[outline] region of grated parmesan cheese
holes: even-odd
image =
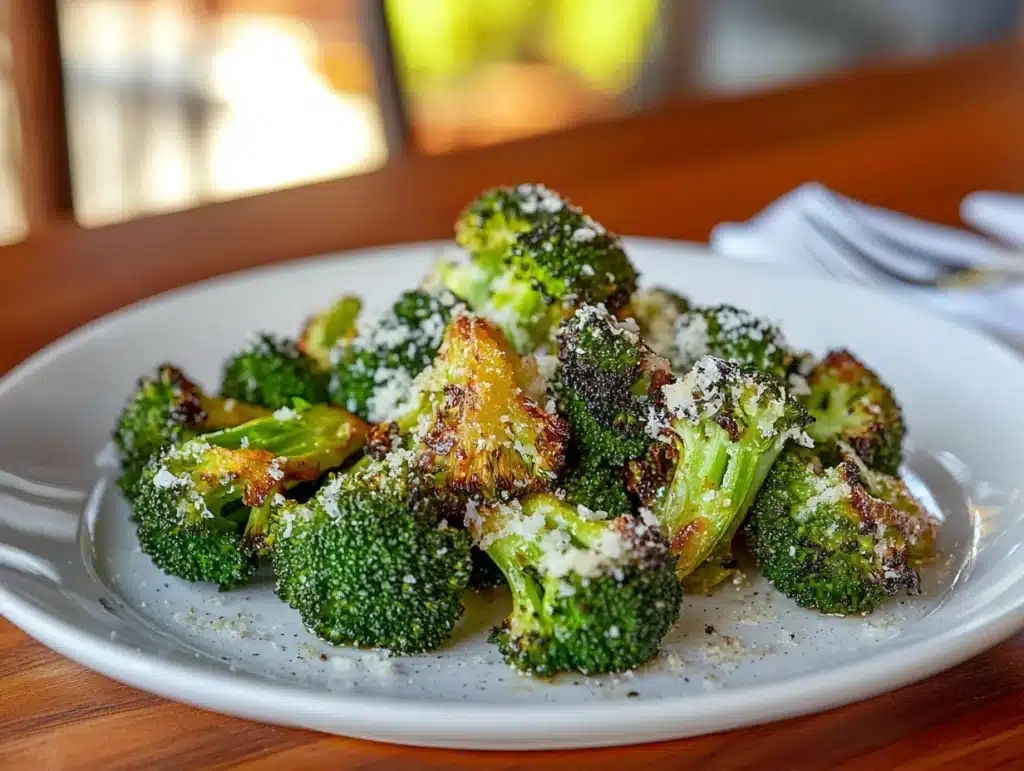
[[[679,317],[675,323],[674,338],[673,364],[678,371],[683,372],[687,371],[698,361],[708,353],[709,345],[708,324],[704,316],[699,313],[691,313]]]

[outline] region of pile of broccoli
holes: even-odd
[[[919,591],[919,567],[935,554],[936,524],[898,476],[905,430],[900,405],[880,377],[848,351],[832,351],[819,361],[791,347],[776,324],[730,305],[700,306],[665,288],[643,289],[620,241],[578,208],[539,184],[486,190],[458,218],[454,232],[464,258],[439,263],[419,287],[402,293],[391,306],[366,315],[358,298],[346,295],[310,318],[294,338],[262,332],[225,362],[218,395],[208,394],[179,368],[166,364],[138,382],[114,429],[123,464],[119,485],[130,505],[141,549],[167,574],[231,589],[250,582],[262,563],[272,570],[276,593],[314,634],[329,642],[415,655],[447,644],[462,615],[465,594],[483,586],[506,586],[513,610],[490,637],[511,667],[540,676],[569,670],[590,674],[629,670],[652,658],[679,615],[684,591],[709,591],[734,573],[737,551],[748,546],[765,578],[799,605],[834,614],[869,613],[892,594]]]

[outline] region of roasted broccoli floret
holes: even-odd
[[[790,349],[780,329],[768,320],[729,305],[721,305],[693,309],[680,315],[676,323],[675,338],[675,350],[672,363],[677,372],[685,373],[705,355],[736,362],[745,369],[754,369],[786,382],[794,363],[795,355]]]
[[[441,344],[445,329],[457,303],[455,297],[444,288],[434,291],[417,290],[404,292],[389,310],[377,318],[360,326],[358,333],[352,340],[336,349],[336,362],[331,381],[330,390],[332,402],[373,422],[388,421],[408,405],[413,379],[431,363]]]
[[[890,390],[875,373],[847,351],[832,351],[811,371],[807,379],[810,393],[804,401],[815,421],[807,431],[820,447],[819,452],[826,463],[836,463],[841,453],[836,442],[848,444],[868,466],[889,474],[897,473],[902,460],[902,443],[905,432],[901,409]]]
[[[320,405],[297,411],[280,409],[274,416],[258,419],[234,428],[220,430],[166,449],[149,460],[133,489],[132,514],[137,523],[140,547],[164,572],[192,581],[210,581],[229,589],[245,582],[255,570],[258,554],[265,551],[270,504],[276,496],[294,484],[319,478],[326,470],[340,466],[360,445],[366,429],[362,422],[340,409]]]
[[[683,379],[663,387],[666,414],[659,437],[669,444],[669,451],[654,454],[655,462],[647,455],[633,466],[637,477],[647,480],[641,490],[646,493],[645,505],[651,509],[670,540],[673,553],[677,556],[677,574],[682,580],[712,555],[718,560],[740,524],[772,466],[789,440],[810,443],[802,429],[810,420],[804,408],[773,378],[752,370],[744,370],[734,362],[704,356]],[[657,471],[668,471],[662,483],[656,482]],[[652,473],[645,465],[656,467]]]
[[[462,598],[471,573],[470,541],[465,531],[447,526],[429,500],[401,493],[402,481],[410,471],[377,461],[361,468],[361,473],[335,476],[307,504],[285,503],[273,513],[271,530],[275,544],[272,556],[278,595],[300,613],[303,623],[324,640],[336,645],[347,644],[387,649],[397,654],[413,654],[437,648],[446,642],[462,612]],[[397,490],[385,481],[397,474],[400,478]]]
[[[414,386],[414,405],[395,422],[396,437],[389,444],[409,450],[415,458],[414,466],[436,493],[461,500],[496,501],[550,487],[563,464],[569,428],[559,416],[546,411],[526,395],[522,362],[497,328],[482,318],[458,313],[448,325],[437,359],[417,380]]]
[[[511,666],[544,676],[569,669],[592,674],[628,670],[655,656],[666,632],[678,616],[681,590],[673,572],[673,559],[659,530],[627,515],[610,520],[593,520],[555,495],[541,493],[511,503],[480,510],[470,529],[481,547],[502,570],[512,592],[513,610],[502,626],[494,630],[492,637]]]
[[[571,205],[555,192],[539,184],[524,183],[513,187],[498,187],[484,191],[460,213],[455,226],[457,243],[474,255],[495,255],[500,259],[520,234]]]
[[[341,298],[328,308],[307,320],[297,345],[299,351],[314,360],[321,370],[329,370],[332,364],[331,357],[335,347],[349,340],[355,333],[356,320],[363,304],[358,297],[346,296]]]
[[[802,606],[833,614],[870,613],[887,597],[902,591],[915,595],[920,589],[917,567],[934,549],[935,524],[899,481],[869,470],[873,485],[869,490],[857,462],[849,457],[832,466],[825,466],[813,451],[790,448],[779,458],[754,504],[747,525],[748,540],[763,574],[774,586]],[[893,502],[882,499],[879,495],[893,495]]]
[[[625,306],[636,285],[636,273],[618,240],[592,219],[568,211],[523,233],[509,249],[506,269],[492,284],[493,292],[481,313],[497,321],[519,350],[531,351],[548,342],[561,321],[582,303],[604,304],[612,313]]]
[[[230,358],[225,364],[221,392],[224,397],[263,406],[272,410],[292,405],[294,398],[313,404],[327,402],[329,375],[319,367],[315,359],[302,353],[294,341],[260,333],[250,345]]]
[[[631,502],[626,488],[625,463],[644,455],[653,439],[646,431],[650,413],[663,385],[671,379],[668,362],[657,356],[639,337],[635,323],[630,320],[619,322],[601,306],[583,305],[561,327],[558,336],[560,366],[555,390],[560,413],[568,420],[572,435],[567,474],[561,483],[570,502],[615,514],[631,510]]]
[[[491,293],[490,284],[504,269],[504,261],[509,248],[521,234],[566,208],[571,206],[557,194],[541,185],[523,184],[514,187],[499,187],[482,192],[460,215],[455,224],[455,241],[469,253],[472,259],[463,265],[442,267],[445,282],[453,292],[475,308],[483,307]]]
[[[177,367],[167,364],[159,367],[154,375],[141,378],[119,417],[114,434],[114,442],[121,456],[122,470],[119,485],[125,494],[129,495],[145,464],[152,456],[169,445],[185,441],[205,432],[231,427],[270,414],[267,410],[231,400],[208,396]]]
[[[517,350],[528,353],[549,342],[560,321],[581,303],[603,303],[614,312],[625,306],[636,285],[636,273],[618,240],[597,223],[549,191],[535,192],[533,186],[522,186],[502,195],[526,197],[529,223],[526,229],[516,229],[514,238],[499,238],[502,248],[480,257],[473,254],[468,262],[441,267],[441,281],[450,289],[465,300],[472,309],[499,324]]]
[[[656,354],[670,361],[674,358],[676,325],[680,315],[690,310],[690,303],[684,296],[665,288],[656,287],[649,289],[640,289],[633,294],[628,307],[623,315],[635,319],[643,339]]]
[[[938,522],[924,507],[910,491],[902,478],[868,468],[847,445],[844,452],[844,459],[851,460],[858,466],[861,481],[865,488],[871,495],[892,505],[907,518],[901,528],[907,536],[907,547],[911,566],[916,568],[932,560],[936,556],[938,531]]]
[[[566,501],[575,505],[583,506],[595,512],[613,516],[630,511],[635,507],[628,491],[625,467],[600,463],[584,464],[577,461],[559,480],[559,486],[564,492]]]
[[[574,449],[585,462],[599,461],[621,468],[624,463],[643,454],[651,440],[647,427],[652,405],[660,393],[661,388],[672,379],[667,361],[657,356],[640,338],[635,324],[631,321],[619,322],[602,306],[583,305],[563,325],[558,334],[560,367],[557,391],[560,411],[566,415],[572,429]]]

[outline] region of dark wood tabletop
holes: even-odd
[[[84,322],[153,293],[225,272],[328,251],[449,235],[455,212],[481,188],[499,183],[539,180],[567,195],[619,233],[703,240],[716,222],[746,218],[802,181],[817,180],[849,195],[941,222],[956,223],[960,199],[977,189],[1024,191],[1024,44],[1012,43],[923,62],[896,61],[765,96],[680,104],[646,115],[491,148],[450,155],[408,157],[372,174],[91,230],[65,222],[24,243],[0,249],[0,373]],[[477,753],[405,748],[256,724],[174,704],[89,672],[44,648],[4,621],[0,621],[0,768],[187,768],[229,765],[272,769],[329,766],[340,768],[655,768],[1020,768],[1024,761],[1024,633],[941,675],[877,698],[819,715],[693,739],[608,750],[532,753]]]

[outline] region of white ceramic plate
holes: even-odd
[[[440,245],[394,247],[252,271],[163,295],[99,320],[38,354],[0,382],[0,511],[0,612],[44,644],[98,672],[157,694],[238,716],[385,741],[464,748],[556,748],[635,743],[703,733],[825,709],[892,689],[955,664],[1007,637],[1024,622],[1024,565],[1017,550],[1024,534],[1018,491],[1022,487],[1024,411],[1014,408],[1024,390],[1024,365],[1015,355],[986,338],[863,289],[707,259],[702,247],[638,239],[627,242],[646,283],[671,286],[700,301],[729,301],[781,320],[793,343],[818,351],[847,345],[884,374],[904,404],[912,441],[906,470],[917,492],[944,521],[937,564],[925,572],[923,597],[896,600],[869,619],[823,617],[797,608],[750,572],[750,585],[724,587],[711,598],[688,598],[662,657],[627,677],[562,676],[551,683],[518,676],[502,664],[485,631],[507,612],[502,597],[472,602],[451,646],[431,655],[390,660],[376,653],[331,648],[305,631],[295,613],[274,598],[269,581],[227,594],[163,576],[136,548],[127,510],[97,459],[134,379],[162,360],[176,361],[208,385],[215,386],[221,360],[257,328],[293,334],[307,313],[346,291],[356,291],[378,308],[419,279]]]

